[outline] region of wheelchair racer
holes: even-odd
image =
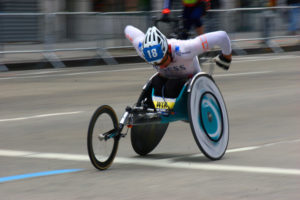
[[[175,101],[174,99],[178,96],[182,87],[187,80],[202,70],[197,56],[216,46],[220,47],[222,53],[217,56],[213,59],[219,67],[228,70],[230,66],[232,57],[230,40],[226,32],[220,31],[213,32],[201,35],[189,40],[167,39],[155,26],[148,28],[146,34],[137,28],[129,25],[124,30],[126,38],[132,43],[138,54],[141,57],[158,71],[157,75],[152,78],[152,86],[154,89],[154,97],[158,98],[162,97],[164,102],[166,102],[167,97],[169,101],[167,107],[170,108]],[[153,99],[156,109],[158,105],[154,102],[162,101],[158,99]]]

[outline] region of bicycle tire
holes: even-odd
[[[192,81],[188,98],[188,108],[190,125],[193,133],[194,138],[198,146],[203,154],[207,157],[212,160],[217,160],[222,158],[226,151],[228,145],[229,137],[229,121],[226,106],[222,95],[218,87],[211,76],[204,73],[196,75],[193,81]]]
[[[99,134],[106,133],[110,131],[118,134],[118,120],[116,115],[114,111],[111,107],[107,105],[103,105],[98,108],[94,113],[90,121],[88,131],[87,142],[88,154],[91,162],[95,168],[100,170],[104,170],[110,167],[116,155],[118,147],[120,136],[121,135],[117,134],[112,137],[108,139],[104,139],[100,140],[99,138]],[[108,147],[108,150],[105,148]]]

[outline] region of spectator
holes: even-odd
[[[238,17],[237,21],[239,22],[238,27],[239,25],[239,31],[246,32],[244,31],[249,31],[251,28],[251,21],[249,19],[251,16],[251,12],[243,10],[244,11],[240,11],[240,15],[236,15],[236,17]],[[240,0],[238,1],[237,2],[237,7],[240,8],[247,8],[251,7],[251,0]]]
[[[300,29],[300,23],[299,25],[300,15],[300,0],[288,0],[286,1],[289,6],[298,6],[297,8],[293,8],[289,9],[289,27],[288,29],[290,34],[292,35],[296,35],[298,30]]]
[[[205,28],[207,32],[211,32],[219,30],[220,26],[220,17],[221,13],[217,12],[208,12],[205,18],[206,22],[205,24]],[[220,9],[222,5],[220,0],[210,0],[210,10],[213,10]]]
[[[187,39],[188,37],[188,33],[190,30],[193,25],[194,27],[195,25],[197,34],[200,35],[204,33],[204,29],[202,20],[202,16],[206,14],[206,12],[210,7],[210,0],[182,0],[183,6],[184,6],[182,15],[183,19],[183,25],[184,31],[180,34],[180,39]],[[164,4],[163,15],[163,19],[168,19],[168,16],[170,12],[172,1],[173,0],[165,0]]]
[[[264,38],[264,39],[263,43],[267,44],[269,42],[269,38],[271,35],[271,28],[273,23],[274,25],[274,20],[275,16],[274,11],[271,9],[266,9],[268,10],[264,10],[262,14],[262,38]],[[263,1],[262,2],[262,6],[265,7],[273,7],[277,5],[277,0],[265,0]]]

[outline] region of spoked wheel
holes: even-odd
[[[110,106],[104,105],[98,108],[93,115],[90,121],[88,132],[87,143],[89,157],[94,167],[100,170],[104,170],[108,168],[112,163],[116,155],[120,136],[118,130],[118,122],[117,117],[113,109]]]
[[[225,103],[222,96],[220,91],[210,75],[202,73],[204,74],[198,74],[193,81],[190,90],[188,102],[188,107],[189,114],[190,124],[194,137],[198,146],[203,153],[209,158],[213,160],[217,160],[221,158],[224,154],[227,148],[229,137],[229,122],[226,108]]]

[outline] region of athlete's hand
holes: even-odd
[[[216,62],[217,65],[225,70],[228,70],[230,66],[231,62],[231,55],[226,55],[220,54],[213,58],[213,61]]]

